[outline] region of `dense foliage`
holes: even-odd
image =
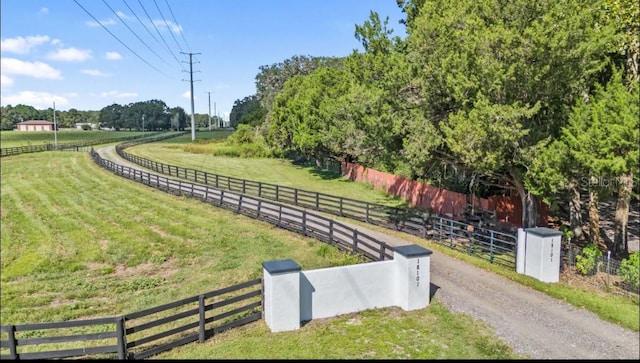
[[[640,289],[640,251],[636,251],[636,252],[630,255],[629,258],[625,259],[621,262],[621,266],[618,271],[618,275],[622,277],[625,283],[629,286],[635,288],[636,290]]]
[[[394,37],[388,23],[373,12],[364,24],[355,26],[355,37],[362,43],[364,52],[355,51],[343,59],[294,57],[279,64],[261,67],[256,79],[257,93],[238,105],[257,99],[267,112],[259,128],[270,146],[276,151],[302,153],[318,159],[329,158],[354,162],[414,179],[429,181],[446,178],[462,181],[461,191],[499,191],[520,195],[523,207],[522,226],[536,226],[539,200],[552,204],[568,203],[561,193],[570,190],[579,198],[581,192],[589,192],[592,228],[584,234],[574,228],[576,239],[585,237],[623,257],[627,253],[626,230],[633,178],[638,175],[637,158],[637,100],[638,8],[626,0],[503,1],[499,0],[396,0],[407,17],[400,22],[406,27],[407,38]],[[598,197],[617,197],[615,242],[608,245],[598,243],[597,212]],[[593,176],[616,179],[615,188],[606,191],[579,183]],[[579,202],[571,213],[579,214]]]

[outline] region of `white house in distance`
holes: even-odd
[[[90,123],[84,122],[82,123],[76,123],[75,125],[77,130],[91,130],[98,129],[98,125],[94,123]]]
[[[54,126],[53,122],[48,121],[44,120],[29,120],[27,121],[20,122],[16,124],[17,128],[17,131],[54,131]]]

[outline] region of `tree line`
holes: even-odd
[[[632,0],[510,0],[396,0],[403,13],[407,37],[394,36],[386,20],[373,11],[363,25],[355,25],[355,36],[365,49],[341,58],[295,56],[281,63],[261,67],[256,79],[256,94],[235,102],[230,119],[232,127],[244,124],[255,126],[256,132],[276,153],[300,153],[319,160],[330,159],[353,162],[417,180],[439,183],[454,174],[461,190],[477,194],[499,191],[520,195],[523,207],[523,227],[535,227],[540,200],[556,209],[568,209],[571,234],[625,258],[628,254],[628,220],[630,200],[637,197],[638,163],[638,35],[640,30],[637,3]],[[599,226],[598,200],[613,198],[616,202],[614,241],[604,241]],[[588,229],[582,219],[584,207],[588,210]],[[587,207],[582,205],[582,197],[588,197]]]
[[[65,111],[55,110],[55,120],[58,128],[75,128],[76,123],[88,123],[98,125],[102,128],[118,130],[175,130],[183,130],[191,127],[190,118],[181,107],[169,108],[163,100],[149,100],[142,102],[136,102],[123,105],[115,103],[105,107],[98,111],[84,111],[71,108]],[[39,110],[31,106],[19,104],[15,106],[2,106],[0,110],[0,130],[13,130],[19,122],[31,120],[47,120],[53,122],[54,112],[53,108]],[[195,114],[194,119],[196,128],[208,128],[210,123],[212,128],[220,128],[223,120],[218,116],[212,116],[210,120],[208,115]]]

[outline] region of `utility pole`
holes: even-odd
[[[195,121],[194,106],[193,77],[193,63],[192,59],[193,55],[202,54],[200,53],[187,53],[181,52],[181,54],[187,54],[189,55],[189,59],[190,71],[189,69],[190,77],[190,82],[191,104],[191,127],[192,141],[196,140],[195,139]]]
[[[54,143],[57,150],[57,128],[55,112],[55,100],[53,103],[53,112],[54,130]]]
[[[220,128],[219,123],[219,118],[217,117],[216,108],[216,104],[214,101],[214,115],[216,115],[216,119],[217,121],[216,123],[218,124],[218,128]]]
[[[144,120],[145,116],[143,113],[142,118],[142,128],[143,136],[145,131],[144,124]]]
[[[211,92],[208,92],[209,98],[209,131],[211,131],[211,101],[210,96]]]

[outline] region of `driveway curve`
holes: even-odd
[[[516,353],[535,359],[640,359],[640,333],[632,331],[602,320],[594,314],[584,309],[579,308],[507,279],[435,251],[431,256],[431,281],[433,298],[453,312],[464,313],[482,321],[495,329],[496,335],[513,348]],[[351,225],[359,230],[392,246],[407,245],[411,242],[357,225]],[[116,163],[143,170],[143,168],[120,158],[115,152],[115,146],[109,146],[96,150],[102,157]]]

